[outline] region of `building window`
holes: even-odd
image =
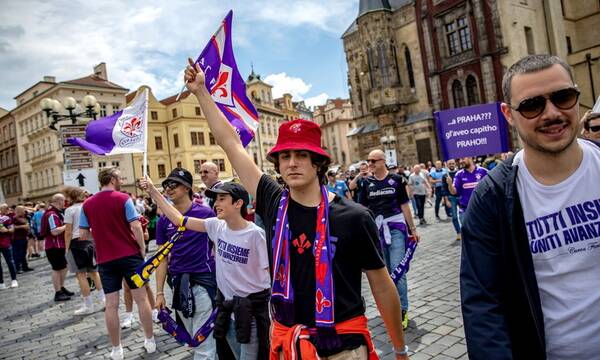
[[[172,111],[173,118],[176,118],[177,116],[177,109],[175,108],[173,108]]]
[[[461,52],[468,50],[472,48],[472,41],[469,27],[468,25],[466,16],[463,16],[445,25],[445,29],[447,41],[449,55],[455,55]]]
[[[155,149],[158,150],[163,150],[162,136],[155,136]]]
[[[112,163],[111,163],[113,167],[117,167],[118,168],[120,164],[119,161],[112,161]]]
[[[158,174],[159,178],[163,178],[166,177],[166,172],[165,165],[163,164],[158,164],[157,168],[158,170]]]
[[[459,80],[455,80],[452,84],[452,92],[454,104],[455,109],[456,108],[465,106],[464,96],[463,91],[462,85]]]
[[[112,106],[113,114],[119,111],[119,105],[113,104]]]
[[[571,39],[568,35],[566,38],[567,48],[568,54],[571,54],[573,52],[572,48],[572,44]]]
[[[106,162],[102,161],[98,162],[98,168],[101,169],[106,168],[107,166]]]
[[[405,46],[405,59],[407,70],[408,77],[410,86],[411,88],[415,88],[415,82],[413,68],[411,56],[410,51],[407,46],[406,48]]]
[[[158,113],[156,111],[152,111],[150,112],[151,114],[151,119],[154,120],[158,120]]]
[[[196,174],[200,174],[200,168],[202,163],[201,160],[193,160],[194,167],[194,171]]]
[[[216,164],[219,168],[219,171],[224,172],[226,171],[224,159],[213,159],[212,162]]]
[[[367,56],[368,68],[371,86],[371,88],[375,88],[377,85],[375,74],[373,70],[373,62],[374,60],[373,49],[369,48],[367,48]]]
[[[200,107],[195,107],[195,113],[197,116],[201,116],[201,111]]]
[[[106,105],[101,105],[100,108],[101,108],[100,111],[100,117],[105,117],[107,116],[107,112]]]
[[[385,88],[389,83],[388,71],[387,56],[384,43],[380,42],[378,45],[378,48],[380,64],[379,63],[382,79],[382,84]]]
[[[178,168],[182,168],[182,162],[180,161],[179,160],[176,164],[176,165]]]
[[[150,165],[146,165],[146,175],[147,173],[149,177],[150,175]],[[144,169],[143,165],[141,166],[142,174],[144,174]]]
[[[204,136],[203,132],[190,132],[191,140],[192,145],[205,145]]]
[[[524,27],[525,39],[526,37],[527,53],[530,55],[535,54],[535,48],[533,34],[532,28],[526,26]]]
[[[174,147],[177,148],[179,147],[179,141],[178,134],[174,134],[173,137],[173,139]]]
[[[253,152],[253,156],[254,162],[257,166],[258,164],[258,157],[256,152]]]
[[[214,137],[212,133],[209,132],[209,144],[212,145],[216,145],[216,142]]]
[[[468,105],[480,104],[479,103],[479,99],[477,86],[477,82],[474,76],[473,75],[469,75],[466,80],[467,100]]]

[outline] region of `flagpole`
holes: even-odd
[[[145,103],[144,130],[144,142],[143,163],[143,173],[142,171],[143,178],[146,178],[148,174],[147,173],[147,150],[148,128],[148,95],[148,88],[144,89],[145,93],[144,92],[145,99],[146,105]]]

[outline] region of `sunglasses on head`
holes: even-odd
[[[556,108],[563,110],[568,110],[575,106],[577,103],[580,92],[576,87],[570,87],[553,92],[548,94],[527,98],[520,102],[517,107],[510,107],[514,110],[519,112],[524,118],[531,119],[536,117],[543,113],[548,99]]]
[[[175,181],[171,181],[163,184],[164,187],[172,190],[177,188],[181,184]]]

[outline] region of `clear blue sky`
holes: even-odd
[[[93,66],[103,61],[107,63],[109,79],[132,90],[143,84],[151,86],[158,99],[173,95],[181,86],[182,71],[187,56],[197,56],[230,8],[234,10],[233,30],[235,54],[240,71],[245,78],[250,72],[250,62],[254,63],[255,72],[274,86],[274,95],[278,96],[284,92],[291,92],[296,100],[305,99],[311,104],[323,102],[325,98],[347,97],[346,66],[341,35],[355,18],[358,10],[358,0],[306,1],[290,0],[220,1],[216,0],[204,1],[174,0],[168,1],[128,1],[112,0],[95,2],[59,0],[49,2],[42,0],[20,1],[2,1],[0,24],[0,106],[10,110],[15,107],[14,96],[48,75],[56,76],[59,82],[89,75]]]

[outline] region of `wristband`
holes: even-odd
[[[404,356],[408,355],[408,351],[409,351],[408,345],[405,345],[403,350],[401,351],[400,351],[395,348],[393,348],[394,351],[396,355],[403,356]]]
[[[160,291],[162,292],[158,292],[157,291],[156,296],[161,295],[165,296],[164,295],[164,292]]]

